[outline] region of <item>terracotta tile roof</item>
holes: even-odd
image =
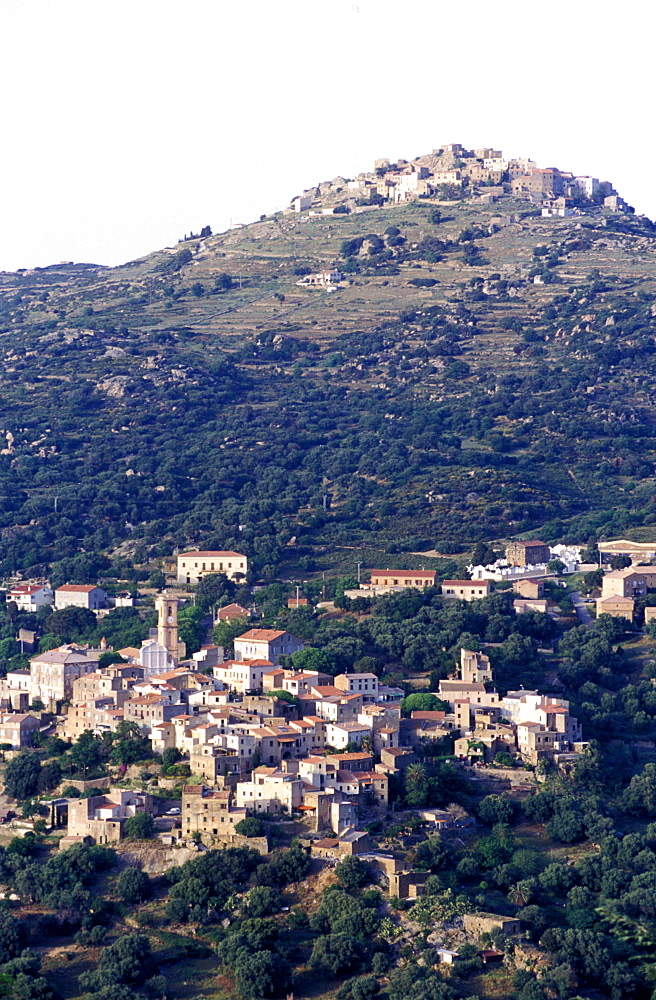
[[[388,576],[394,576],[400,578],[416,578],[421,579],[421,578],[434,580],[436,575],[436,571],[413,570],[379,569],[371,569],[371,577],[383,575]]]
[[[56,589],[56,593],[68,592],[89,593],[97,588],[96,585],[85,585],[65,584]]]
[[[237,637],[237,640],[246,640],[267,642],[271,642],[280,637],[286,634],[284,630],[262,629],[252,628],[245,633]]]
[[[63,649],[56,649],[47,651],[37,654],[31,658],[30,663],[69,663],[90,662],[87,656],[83,652],[67,648]]]
[[[246,556],[231,550],[219,550],[215,551],[195,550],[190,550],[178,554],[178,559],[199,557],[200,558],[228,558],[233,557],[235,558],[246,559]]]
[[[243,617],[247,618],[250,617],[250,612],[245,608],[235,603],[233,603],[218,609],[217,614],[217,618],[221,619],[235,617]]]
[[[352,762],[366,760],[373,760],[373,755],[366,752],[350,752],[348,753],[338,753],[329,755],[332,759],[343,762]]]

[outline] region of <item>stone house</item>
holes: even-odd
[[[71,644],[37,654],[30,661],[30,696],[32,701],[39,700],[49,709],[55,709],[58,702],[72,700],[74,682],[80,677],[97,669],[97,659],[91,658],[83,648]]]
[[[284,690],[296,697],[307,693],[314,687],[318,685],[330,685],[333,679],[330,675],[316,671],[296,671],[292,669],[277,668],[269,671],[262,676],[262,691]]]
[[[151,813],[153,799],[147,794],[116,788],[109,788],[106,794],[95,796],[85,799],[68,799],[68,822],[67,837],[89,838],[97,844],[111,843],[123,839],[126,819],[139,813]]]
[[[303,756],[310,749],[313,742],[309,734],[295,727],[290,726],[256,726],[251,729],[251,733],[255,740],[255,746],[260,755],[261,760],[271,765],[277,764],[281,761]]]
[[[545,614],[547,613],[549,604],[548,600],[544,599],[534,599],[518,598],[513,601],[513,608],[516,614],[520,614],[532,611]]]
[[[165,694],[152,694],[139,696],[126,700],[123,707],[125,721],[135,723],[145,735],[149,733],[154,724],[168,722],[181,713],[181,698],[179,692],[169,692]]]
[[[521,934],[522,928],[521,921],[514,918],[487,912],[479,912],[471,914],[465,914],[463,918],[464,928],[467,933],[478,938],[483,934],[489,933],[496,929],[500,930],[507,935]]]
[[[470,740],[483,746],[483,760],[488,761],[493,760],[497,753],[502,752],[513,753],[516,749],[516,727],[497,724],[490,724],[483,728],[471,730],[454,741],[454,754],[463,760],[471,756]]]
[[[66,584],[56,589],[54,593],[54,600],[55,608],[59,610],[70,606],[84,608],[95,611],[105,607],[107,603],[107,596],[104,590],[98,586],[88,585]]]
[[[130,698],[133,685],[143,679],[143,669],[135,665],[118,665],[109,668],[97,669],[76,679],[73,683],[73,690],[72,699],[75,704],[82,703],[92,699],[104,699],[109,698],[115,706],[119,708]]]
[[[557,734],[538,723],[524,722],[517,725],[517,747],[523,758],[533,764],[537,764],[542,757],[553,755],[557,740]]]
[[[420,751],[423,745],[428,741],[439,741],[448,737],[453,729],[453,721],[449,724],[447,720],[439,721],[420,718],[400,719],[399,742],[404,745]]]
[[[353,773],[368,772],[373,768],[374,760],[373,754],[366,752],[354,752],[329,754],[325,759],[336,766],[337,770],[343,769]]]
[[[242,758],[231,750],[221,746],[216,742],[209,742],[195,747],[190,751],[190,766],[192,774],[201,777],[210,785],[216,785],[219,780],[229,775],[240,775],[242,771]]]
[[[602,614],[607,614],[613,617],[621,617],[632,623],[635,606],[635,601],[631,598],[618,595],[609,595],[609,596],[597,598],[595,604],[597,617]]]
[[[385,773],[399,774],[403,774],[409,765],[418,762],[419,758],[411,748],[407,747],[393,747],[381,750],[380,755],[380,764],[375,765],[375,769]]]
[[[512,565],[525,566],[541,564],[546,564],[550,558],[550,550],[548,545],[541,541],[537,540],[530,540],[526,541],[515,541],[508,545],[505,551],[506,560]]]
[[[627,568],[610,572],[605,574],[602,581],[602,597],[615,596],[621,596],[629,598],[634,598],[638,596],[644,596],[648,590],[656,588],[656,567],[644,566],[633,566]]]
[[[341,783],[348,774],[347,782],[352,786],[354,781],[357,790],[349,792],[352,797],[356,795],[359,804],[363,799],[365,805],[369,799],[371,805],[375,805],[380,808],[386,808],[388,803],[389,778],[387,774],[381,774],[375,771],[347,772],[340,770],[337,774],[336,786],[338,790],[346,790],[341,787]]]
[[[495,690],[487,691],[484,684],[480,682],[468,682],[457,680],[441,680],[439,684],[439,697],[451,705],[458,700],[464,700],[476,705],[492,706],[499,703],[499,695]]]
[[[181,815],[183,835],[188,838],[199,833],[202,841],[207,842],[216,837],[234,834],[236,825],[247,816],[247,809],[233,806],[233,794],[231,789],[219,790],[209,790],[205,785],[184,785],[182,793]]]
[[[378,695],[378,677],[373,673],[363,672],[361,673],[341,674],[334,677],[334,686],[342,690],[348,694],[358,694],[362,695],[364,703],[377,701]]]
[[[224,652],[223,647],[215,644],[205,644],[196,652],[192,654],[192,658],[195,664],[194,671],[204,670],[219,665],[224,660]]]
[[[297,721],[296,716],[298,711],[296,706],[275,696],[262,694],[244,695],[241,703],[248,712],[254,714],[264,721],[270,721],[274,724],[274,720],[286,722],[292,720]]]
[[[293,201],[292,206],[295,212],[300,213],[312,207],[312,195],[297,196]]]
[[[109,697],[102,697],[98,698],[91,698],[68,706],[67,716],[62,728],[62,737],[73,742],[86,730],[96,734],[116,731],[119,722],[123,721],[124,713],[122,708],[118,708],[113,700]]]
[[[357,856],[363,854],[371,849],[370,836],[364,831],[350,830],[337,838],[326,837],[309,843],[312,856],[320,858],[340,858],[346,856]]]
[[[512,587],[513,591],[523,598],[532,600],[544,598],[544,580],[535,580],[525,579],[523,580],[517,580],[513,582]]]
[[[363,699],[361,695],[341,695],[326,694],[316,697],[315,708],[316,715],[327,723],[343,723],[357,721],[358,715],[363,705]],[[313,689],[313,693],[320,693],[327,689],[323,687]]]
[[[388,877],[390,897],[396,897],[399,899],[416,899],[423,894],[425,884],[431,873],[429,871],[423,872],[406,872],[390,872]]]
[[[486,683],[492,681],[492,673],[490,659],[487,655],[477,651],[472,651],[461,648],[460,655],[460,678],[463,682],[470,683]]]

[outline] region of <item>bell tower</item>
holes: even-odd
[[[170,597],[165,591],[158,595],[155,602],[158,613],[158,643],[165,648],[176,666],[179,658],[178,625],[178,599]]]

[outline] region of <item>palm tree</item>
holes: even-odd
[[[425,804],[428,791],[428,779],[426,766],[420,763],[416,763],[408,766],[405,776],[405,795],[407,804],[411,806],[421,806]]]
[[[520,907],[527,905],[533,895],[533,887],[528,881],[520,881],[510,887],[508,894],[509,901],[514,905]]]

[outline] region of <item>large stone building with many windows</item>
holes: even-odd
[[[98,660],[89,656],[85,648],[71,644],[39,653],[30,660],[30,695],[32,702],[39,700],[49,710],[55,710],[58,702],[72,700],[74,683],[80,677],[97,669]]]
[[[229,579],[238,582],[245,579],[248,571],[248,560],[245,555],[229,550],[224,551],[220,550],[212,551],[195,550],[182,553],[177,558],[177,578],[179,584],[196,584],[205,576],[215,574],[223,574]]]

